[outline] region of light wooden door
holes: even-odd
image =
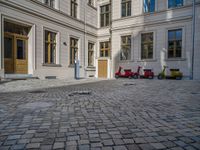
[[[101,78],[107,78],[107,60],[98,60],[98,77]]]
[[[14,69],[15,67],[15,73],[18,74],[27,74],[28,72],[28,58],[27,60],[28,54],[27,56],[28,48],[28,42],[27,38],[23,37],[18,37],[16,36],[15,44],[14,59],[15,57],[14,62],[15,62],[14,65],[15,63]]]
[[[14,57],[13,59],[14,55],[14,40],[13,36],[5,34],[4,37],[4,65],[5,73],[14,73]]]

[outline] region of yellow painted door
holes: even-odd
[[[4,36],[4,65],[5,73],[9,74],[10,73],[14,73],[14,53],[13,55],[14,51],[14,40],[13,36],[6,34]]]
[[[101,78],[107,78],[107,60],[99,60],[98,63],[98,77]]]
[[[17,74],[27,74],[28,72],[28,53],[27,55],[28,49],[28,39],[25,37],[17,37],[16,35],[15,39],[15,43],[14,58],[14,72]]]

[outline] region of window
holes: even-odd
[[[100,13],[100,26],[103,27],[111,25],[110,24],[110,5],[104,5],[106,6],[101,6]]]
[[[122,0],[121,5],[122,12],[120,13],[122,13],[122,17],[131,16],[131,0]]]
[[[53,8],[55,8],[55,0],[44,0],[44,3],[49,6]]]
[[[70,65],[74,65],[75,62],[74,62],[77,58],[78,60],[78,39],[72,38],[70,38]]]
[[[168,8],[173,8],[183,6],[183,0],[168,0]]]
[[[100,57],[109,57],[110,55],[110,42],[101,42],[100,45]]]
[[[174,30],[169,30],[168,33],[168,58],[179,58],[181,57],[182,47],[182,29],[178,29]]]
[[[151,33],[143,33],[141,36],[141,59],[153,59],[153,32]]]
[[[94,44],[92,43],[88,43],[88,66],[94,66]]]
[[[88,4],[92,6],[94,6],[94,0],[88,0]]]
[[[155,0],[144,0],[144,6],[143,4],[144,8],[144,12],[147,13],[154,12],[155,10]]]
[[[131,58],[131,36],[122,36],[121,39],[121,49],[120,60],[130,60]]]
[[[56,33],[51,32],[49,31],[45,31],[45,63],[50,64],[55,64],[56,62]]]
[[[72,17],[77,18],[77,9],[78,5],[77,0],[71,0],[71,15]]]

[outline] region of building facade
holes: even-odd
[[[113,78],[116,70],[121,66],[136,71],[137,67],[142,65],[143,69],[151,68],[157,75],[165,64],[171,68],[178,68],[183,72],[184,76],[189,78],[200,79],[200,52],[198,48],[200,47],[200,0],[196,0],[195,7],[193,7],[193,0],[96,0],[17,0],[0,0],[1,29],[0,58],[0,76],[5,77],[9,75],[19,75],[36,76],[40,78],[44,78],[48,76],[55,76],[58,78],[70,78],[74,77],[74,63],[78,61],[80,65],[80,77],[88,77]]]

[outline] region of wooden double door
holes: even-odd
[[[4,36],[4,65],[5,73],[10,74],[27,74],[28,72],[28,37],[21,35],[10,33],[5,33]]]
[[[108,63],[107,60],[98,60],[98,77],[101,78],[107,78],[107,67]]]

